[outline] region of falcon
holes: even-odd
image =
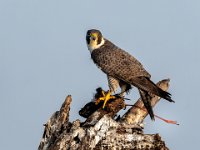
[[[138,88],[141,97],[145,107],[149,114],[151,119],[154,120],[154,115],[153,110],[151,106],[151,95],[153,94],[165,99],[171,102],[175,102],[171,98],[171,94],[160,89],[155,83],[150,80],[151,76],[144,68],[142,64],[134,57],[127,52],[118,47],[110,41],[103,37],[102,33],[99,30],[93,29],[87,31],[86,36],[86,40],[88,48],[91,54],[91,57],[94,63],[107,75],[109,88],[109,92],[103,92],[103,97],[99,98],[98,104],[100,100],[104,100],[103,108],[104,108],[108,100],[113,97],[113,95],[119,87],[122,89],[120,95],[123,96],[130,90],[133,85]]]

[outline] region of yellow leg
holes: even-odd
[[[96,99],[95,105],[97,105],[101,102],[99,101],[104,101],[105,93],[106,92],[102,90],[101,92],[102,96],[103,97],[98,97],[100,98]]]
[[[104,109],[108,100],[109,101],[111,99],[115,98],[115,96],[112,96],[110,91],[106,92],[102,90],[101,93],[102,91],[102,97],[101,97],[97,99],[95,105],[96,103],[96,105],[100,103],[100,101],[104,101],[103,106]]]

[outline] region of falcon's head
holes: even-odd
[[[89,51],[90,49],[91,54],[93,50],[97,49],[103,45],[104,43],[105,42],[103,37],[100,31],[95,29],[90,29],[92,30],[88,30],[86,36],[86,40]]]

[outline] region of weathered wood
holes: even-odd
[[[124,149],[133,149],[138,150],[147,149],[168,150],[161,138],[158,134],[144,134],[142,124],[138,124],[144,119],[147,114],[145,110],[141,101],[136,102],[135,106],[138,107],[132,107],[121,119],[117,121],[113,119],[117,112],[123,108],[125,104],[123,99],[119,98],[112,100],[108,102],[105,109],[102,109],[102,104],[96,105],[92,102],[89,103],[78,113],[87,118],[85,122],[80,122],[80,119],[73,122],[69,122],[69,116],[70,104],[72,100],[70,95],[66,99],[61,107],[60,111],[55,112],[47,122],[45,125],[44,133],[39,146],[37,150],[64,150],[68,149],[73,150],[101,150]],[[163,90],[167,90],[168,86],[169,80],[164,80],[158,83],[158,84]],[[155,95],[152,99],[152,107],[160,100]]]
[[[42,138],[42,139],[38,148],[38,150],[52,149],[50,148],[53,147],[55,142],[57,141],[66,126],[68,126],[69,122],[69,116],[70,106],[72,99],[70,95],[68,96],[67,96],[65,100],[60,109],[60,111],[56,111],[47,122],[47,123],[43,125],[45,126],[44,131]]]

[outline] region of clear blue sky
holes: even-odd
[[[112,41],[117,45],[132,54],[143,63],[145,67],[152,75],[152,80],[156,82],[165,78],[171,78],[171,83],[170,90],[176,103],[173,104],[163,100],[159,103],[155,109],[156,114],[169,119],[176,120],[181,124],[180,126],[170,125],[158,120],[154,122],[150,121],[149,117],[145,120],[146,124],[145,129],[145,133],[160,133],[169,148],[174,150],[185,149],[196,149],[199,144],[199,129],[200,123],[199,117],[200,109],[199,111],[200,101],[199,102],[200,68],[200,1],[196,0],[150,0],[141,0],[113,1],[103,0],[99,1],[91,0],[78,1],[60,0],[0,0],[0,71],[0,116],[1,120],[0,133],[1,149],[8,150],[14,149],[27,150],[34,150],[38,147],[43,131],[43,125],[48,119],[52,113],[59,109],[66,96],[71,93],[73,100],[70,115],[70,122],[78,118],[84,120],[77,114],[81,107],[91,99],[95,89],[100,86],[107,90],[107,83],[106,76],[93,64],[86,46],[85,37],[86,31],[91,28],[96,28],[101,30],[104,36]],[[128,97],[134,100],[129,103],[133,103],[138,97],[137,91],[134,89]]]

